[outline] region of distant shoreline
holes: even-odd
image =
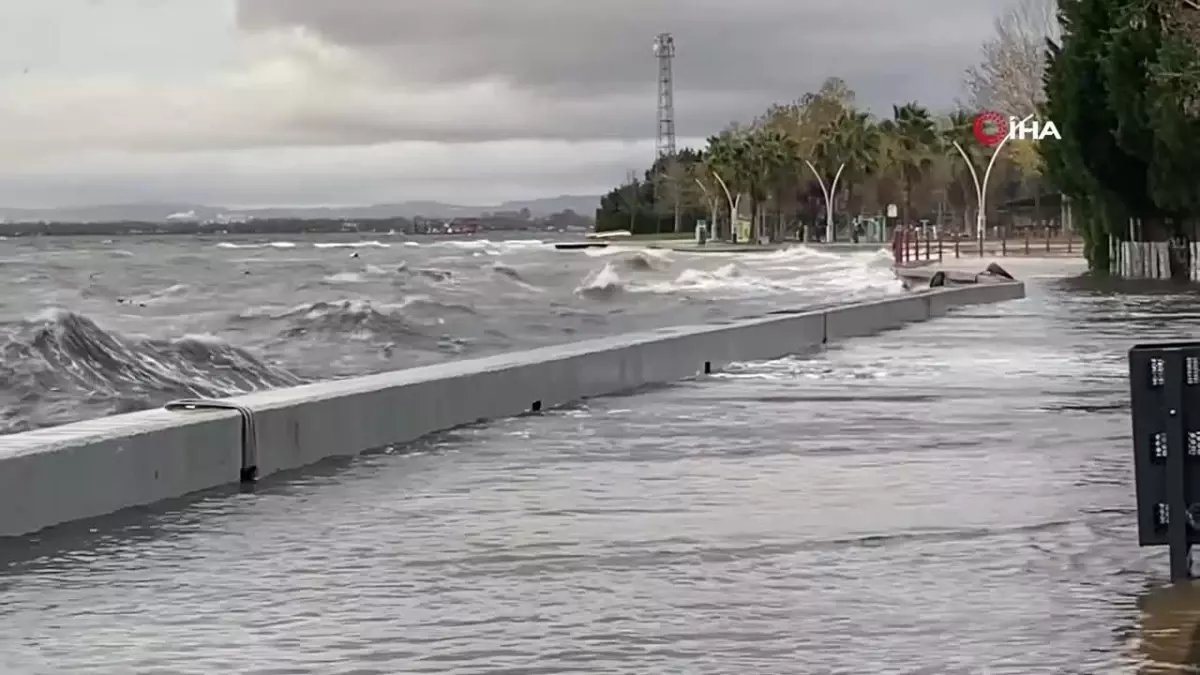
[[[399,234],[417,236],[471,236],[465,233],[433,231],[419,231],[412,220],[403,218],[370,220],[320,219],[266,219],[232,223],[126,221],[101,222],[22,222],[0,223],[0,237],[78,236],[239,235],[304,234]],[[539,220],[516,226],[510,225],[499,227],[480,226],[474,234],[484,234],[488,232],[541,232],[562,227],[550,220]]]

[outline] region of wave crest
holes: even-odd
[[[79,400],[108,414],[155,406],[177,397],[225,397],[263,389],[301,384],[306,380],[284,369],[267,363],[247,351],[212,336],[189,336],[173,339],[151,339],[107,331],[85,316],[65,310],[52,310],[21,324],[5,338],[0,350],[0,380],[9,384],[2,397],[12,399],[0,421],[0,434],[76,419]]]

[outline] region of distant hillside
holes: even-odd
[[[313,219],[368,219],[424,217],[438,219],[478,217],[488,213],[529,211],[533,217],[541,217],[569,210],[590,218],[599,204],[600,196],[563,195],[558,197],[507,202],[494,206],[463,206],[431,201],[416,201],[355,207],[330,207],[326,208],[290,207],[239,210],[195,204],[171,203],[141,203],[41,209],[0,208],[0,220],[8,221],[103,222],[129,221],[146,222],[162,222],[169,219],[206,220],[235,217]]]

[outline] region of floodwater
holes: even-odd
[[[816,354],[748,365],[704,379],[437,435],[411,446],[267,480],[250,493],[226,491],[0,543],[0,673],[713,673],[1147,673],[1196,658],[1200,593],[1164,588],[1167,566],[1163,551],[1136,548],[1125,353],[1133,343],[1187,337],[1200,327],[1196,293],[1165,287],[1033,279],[1028,300],[964,310],[948,318],[842,344]]]

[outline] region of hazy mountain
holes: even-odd
[[[534,218],[568,210],[590,217],[599,205],[600,196],[565,195],[560,197],[506,202],[495,206],[464,206],[431,201],[415,201],[354,207],[288,207],[249,209],[234,209],[196,204],[170,203],[141,203],[38,209],[0,208],[0,220],[9,221],[103,222],[124,221],[161,222],[169,219],[208,220],[233,216],[260,218],[293,218],[302,219],[325,218],[341,219],[412,218],[418,216],[437,219],[480,216],[486,213],[516,212],[527,208]]]

